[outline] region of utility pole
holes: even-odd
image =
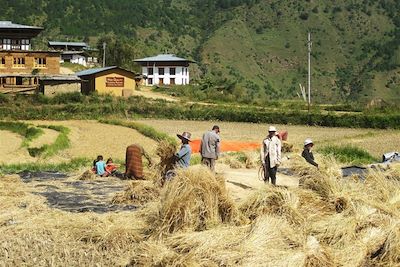
[[[311,51],[312,47],[311,34],[312,33],[308,32],[308,68],[308,113],[310,114],[311,96]]]
[[[103,42],[103,69],[105,67],[106,59],[106,42]]]

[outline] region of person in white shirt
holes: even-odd
[[[261,161],[263,166],[264,172],[264,182],[267,183],[271,180],[271,184],[276,185],[276,178],[277,168],[281,163],[281,141],[276,135],[277,130],[274,126],[270,126],[268,132],[268,136],[263,140],[260,153],[261,155]]]

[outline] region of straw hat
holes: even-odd
[[[313,141],[309,138],[307,138],[304,142],[304,146],[306,146],[310,144],[313,144]]]
[[[177,137],[181,139],[181,140],[184,139],[190,142],[191,142],[191,133],[187,132],[183,132],[182,134],[177,134]]]
[[[269,127],[268,131],[271,132],[276,132],[277,130],[275,126],[269,126]]]

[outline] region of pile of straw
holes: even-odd
[[[166,183],[161,193],[160,203],[157,212],[157,219],[150,220],[150,231],[157,234],[170,233],[183,230],[190,230],[199,231],[223,223],[232,223],[239,219],[239,214],[234,202],[229,196],[226,190],[224,180],[219,179],[206,168],[202,168],[199,170],[178,170],[176,176],[173,180]]]
[[[96,179],[96,175],[91,170],[87,170],[79,176],[78,177],[77,179],[80,180],[94,180]]]
[[[161,188],[157,184],[152,181],[138,180],[139,181],[134,181],[130,183],[124,191],[116,194],[112,200],[112,204],[125,204],[142,205],[154,200],[159,197]]]

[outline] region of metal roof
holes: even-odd
[[[31,26],[19,24],[12,23],[11,21],[0,21],[0,29],[29,29],[42,30],[43,28],[41,27]]]
[[[85,43],[83,42],[70,42],[54,41],[49,41],[48,44],[50,46],[72,46],[85,47],[89,46]]]
[[[124,69],[117,66],[108,66],[110,67],[98,68],[94,68],[81,71],[76,73],[76,75],[80,77],[81,76],[86,76],[95,74],[103,72],[108,70],[117,69],[123,70],[129,72],[133,74],[135,74],[134,72],[127,70]]]
[[[159,54],[159,55],[151,57],[141,58],[143,59],[137,59],[133,61],[138,62],[167,62],[171,61],[176,62],[182,61],[180,62],[194,62],[194,61],[178,57],[176,55],[172,54]]]

